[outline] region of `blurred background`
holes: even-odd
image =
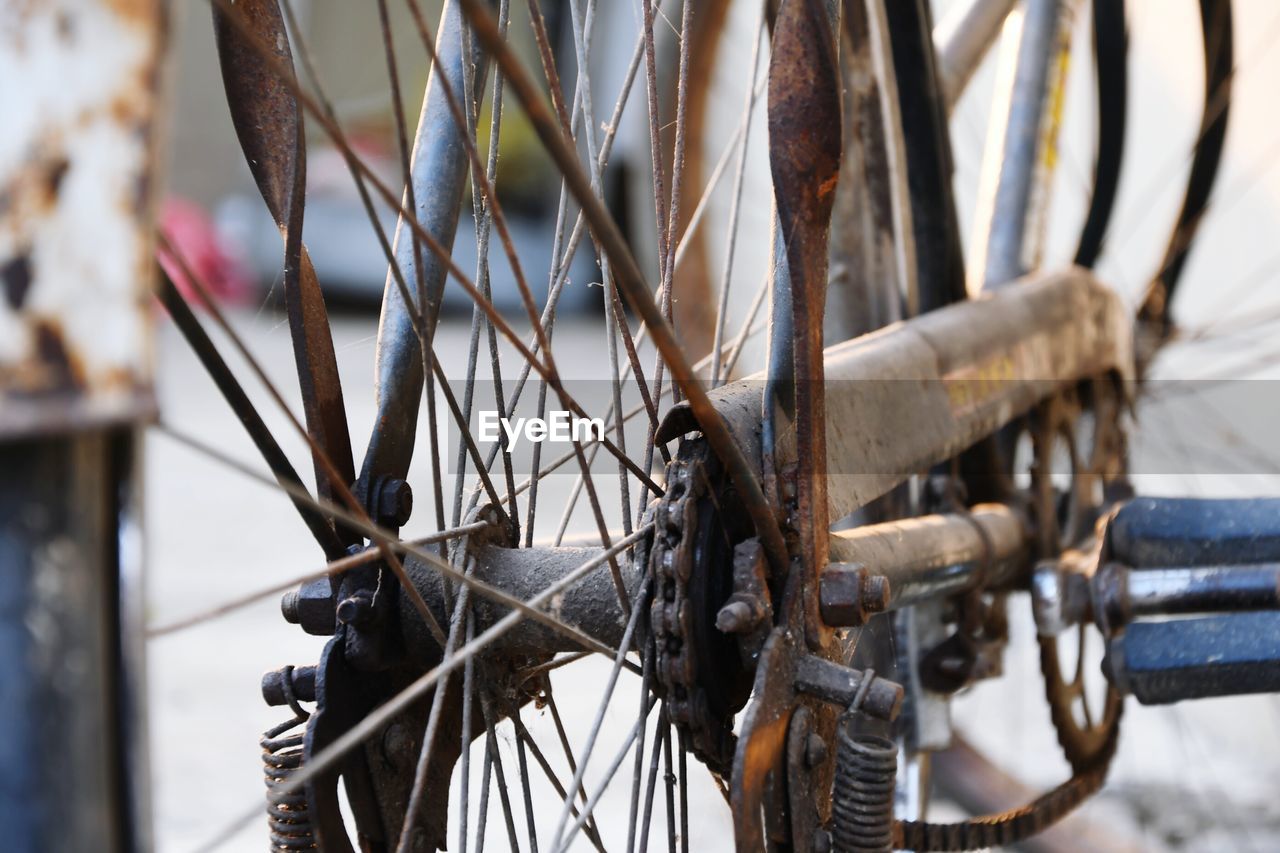
[[[1278,222],[1280,127],[1272,90],[1280,74],[1280,6],[1269,0],[1235,0],[1237,70],[1224,164],[1174,312],[1185,334],[1156,364],[1153,375],[1173,388],[1138,411],[1133,463],[1139,492],[1172,494],[1280,494],[1274,426],[1280,413],[1268,381],[1243,391],[1250,404],[1204,401],[1221,380],[1274,379],[1274,320],[1280,319]],[[264,670],[316,661],[322,643],[283,621],[274,598],[149,645],[149,684],[158,850],[195,850],[262,797],[258,735],[280,717],[259,698],[258,679]],[[1157,710],[1129,704],[1119,753],[1108,787],[1081,815],[1119,849],[1280,850],[1280,698],[1217,699]],[[174,4],[172,106],[164,225],[215,287],[271,378],[298,405],[288,327],[280,311],[280,240],[244,163],[228,114],[206,4]],[[283,497],[152,432],[147,446],[148,622],[158,625],[319,566],[320,557]],[[1117,211],[1098,275],[1136,304],[1164,247],[1180,201],[1203,100],[1198,8],[1194,0],[1129,0],[1131,81],[1129,131]],[[387,268],[341,157],[310,129],[305,237],[328,299],[357,463],[373,422],[372,381],[378,310]],[[300,28],[340,120],[359,150],[392,186],[401,183],[380,33],[373,4],[294,0]],[[993,761],[1033,788],[1046,788],[1066,777],[1043,701],[1028,606],[1016,604],[1005,679],[980,685],[953,703],[956,729]],[[498,187],[523,261],[534,270],[548,268],[559,182],[518,108],[504,111]],[[254,449],[175,330],[161,318],[157,386],[165,419],[241,460],[255,460]],[[1046,257],[1061,260],[1074,244],[1092,167],[1090,78],[1085,27],[1067,92],[1065,153],[1057,180]],[[556,326],[558,361],[576,379],[601,379],[601,302],[596,259],[585,247],[576,256]],[[622,115],[605,195],[641,251],[653,240],[647,124],[642,100]],[[964,234],[969,233],[994,75],[990,59],[975,78],[952,120],[956,188]],[[635,2],[597,3],[592,85],[602,93],[597,114],[611,106],[637,31]],[[748,76],[757,5],[736,3],[716,75],[725,78],[727,116],[737,115]],[[406,116],[415,121],[429,68],[404,5],[390,3]],[[731,310],[740,319],[767,259],[768,205],[746,207],[736,264],[745,280]],[[450,284],[437,343],[447,375],[462,375],[471,314],[467,295]],[[731,823],[724,801],[706,784],[692,793],[697,815],[693,850],[731,849]],[[767,185],[765,130],[760,109],[751,125],[745,197]],[[519,307],[513,276],[495,250],[492,285],[499,307]],[[565,1],[541,0],[559,52],[571,51]],[[463,270],[476,263],[468,203],[453,252]],[[529,67],[537,67],[525,11],[512,12],[513,37]],[[305,453],[273,406],[261,410],[295,461]],[[260,849],[266,842],[262,820],[228,840],[226,849]],[[732,123],[712,122],[698,145],[719,153]],[[417,459],[410,479],[425,497],[431,467]],[[708,202],[722,216],[729,203],[726,180]],[[594,703],[586,700],[568,723],[586,726]],[[627,724],[635,703],[622,695],[617,725]],[[583,698],[590,697],[591,666],[582,667]],[[626,819],[605,800],[601,820]],[[423,0],[425,18],[434,23],[439,3]],[[939,814],[958,817],[957,807],[942,803]],[[425,498],[414,520],[426,524]],[[935,21],[950,4],[939,0]]]

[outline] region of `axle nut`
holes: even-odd
[[[330,579],[325,577],[302,584],[297,590],[283,594],[281,601],[281,611],[286,621],[300,625],[308,634],[325,636],[334,634],[335,602]]]
[[[819,597],[820,611],[823,621],[832,627],[849,627],[863,625],[870,615],[885,611],[888,607],[891,591],[888,579],[881,575],[871,575],[863,565],[855,563],[832,563],[825,568],[820,581]]]

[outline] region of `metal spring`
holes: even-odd
[[[897,749],[892,741],[878,736],[851,736],[846,727],[840,726],[833,796],[833,850],[837,853],[891,850],[893,844],[894,798],[897,763]]]
[[[274,851],[289,851],[318,849],[304,789],[290,792],[280,790],[303,764],[305,724],[310,716],[300,705],[292,690],[292,666],[284,674],[283,683],[287,702],[295,713],[294,717],[271,728],[260,739],[263,755],[270,847]],[[301,730],[286,735],[285,733],[300,726]]]

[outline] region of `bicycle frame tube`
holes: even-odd
[[[1062,88],[1065,84],[1065,58],[1070,47],[1070,17],[1075,7],[1074,0],[1028,0],[1006,20],[1001,62],[979,187],[973,253],[967,277],[970,294],[1007,284],[1034,266],[1038,260],[1038,213],[1045,205],[1052,175]]]
[[[1031,276],[1000,292],[933,311],[874,333],[829,347],[824,351],[829,517],[837,520],[881,496],[909,477],[953,456],[994,432],[1057,390],[1105,373],[1132,376],[1132,335],[1128,312],[1116,294],[1079,267]],[[748,458],[759,460],[764,373],[711,390],[710,398]],[[663,442],[697,428],[689,408],[681,403],[668,413],[657,434]],[[794,426],[779,422],[780,431]]]
[[[938,72],[949,111],[954,108],[971,78],[997,37],[1004,22],[1018,0],[968,0],[952,7],[948,14],[934,29],[932,36],[937,59]]]

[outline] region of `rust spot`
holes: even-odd
[[[108,105],[108,111],[113,122],[122,126],[145,124],[143,120],[147,112],[147,102],[142,92],[136,92],[132,91],[119,93]]]
[[[7,261],[0,269],[0,280],[3,284],[4,292],[9,305],[16,311],[21,309],[33,279],[30,258],[25,252]]]
[[[823,181],[819,186],[817,192],[819,198],[823,198],[835,190],[837,186],[839,175],[834,173],[832,176]]]
[[[51,162],[46,175],[47,187],[49,195],[51,199],[56,198],[62,182],[70,166],[69,160],[65,156],[60,156]]]
[[[152,23],[157,11],[157,4],[152,0],[107,0],[106,5],[122,18],[143,23]]]
[[[78,388],[84,385],[82,369],[65,344],[61,328],[56,321],[49,319],[40,319],[35,321],[32,328],[35,344],[35,356],[45,372],[45,390],[54,390]]]

